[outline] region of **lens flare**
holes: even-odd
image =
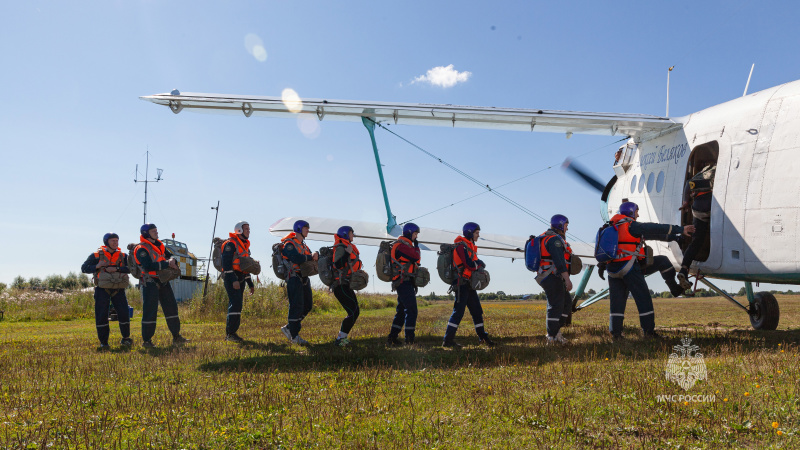
[[[282,101],[288,110],[293,113],[297,113],[301,111],[303,106],[302,101],[299,96],[292,88],[287,88],[283,90],[281,95]]]
[[[297,126],[304,136],[310,139],[315,139],[319,136],[321,132],[321,128],[318,120],[315,115],[306,114],[302,114],[297,116]]]
[[[265,48],[263,42],[259,36],[253,33],[250,33],[245,36],[244,43],[246,49],[254,58],[260,62],[265,62],[267,58],[267,53]]]

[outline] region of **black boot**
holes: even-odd
[[[682,268],[678,274],[677,275],[677,280],[680,285],[681,288],[685,290],[687,289],[691,289],[692,288],[692,284],[688,279],[688,271],[686,268]]]
[[[461,349],[463,346],[453,340],[447,340],[443,341],[442,347],[447,347],[455,349]]]
[[[677,282],[673,279],[666,279],[665,281],[673,297],[678,297],[685,294],[684,289],[679,286]]]
[[[402,346],[403,344],[398,338],[397,336],[389,335],[387,338],[387,345],[390,346]]]

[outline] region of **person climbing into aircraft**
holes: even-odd
[[[613,216],[609,223],[616,228],[618,235],[617,253],[615,258],[607,264],[610,300],[610,333],[615,340],[622,338],[624,315],[628,294],[632,294],[639,313],[640,324],[645,337],[660,339],[655,329],[654,309],[651,295],[638,260],[644,253],[644,239],[660,240],[668,242],[677,240],[680,235],[688,235],[694,231],[694,226],[690,225],[683,227],[676,225],[638,222],[639,208],[637,204],[632,202],[625,202],[620,206],[619,213]]]
[[[299,265],[309,261],[317,261],[319,257],[318,251],[312,253],[304,241],[308,235],[310,227],[308,222],[299,219],[293,226],[293,231],[281,240],[283,244],[282,257],[290,264],[290,275],[286,282],[289,301],[288,323],[281,328],[282,333],[289,339],[292,344],[301,345],[311,345],[308,341],[299,336],[302,321],[312,309],[313,305],[311,284],[308,276],[302,276]]]
[[[350,344],[348,336],[360,313],[358,300],[354,290],[350,286],[349,277],[356,271],[361,269],[363,265],[359,257],[359,251],[353,242],[355,235],[353,228],[349,226],[341,226],[334,237],[333,256],[333,266],[335,271],[333,293],[336,298],[348,314],[343,321],[335,340],[336,345],[342,347]]]
[[[477,292],[470,284],[470,278],[473,271],[485,268],[485,263],[478,258],[476,243],[480,235],[480,226],[473,222],[467,222],[462,229],[462,236],[458,236],[454,242],[456,246],[453,257],[453,262],[459,273],[458,279],[453,286],[455,290],[455,299],[453,311],[448,322],[443,342],[443,347],[461,348],[463,346],[455,341],[455,335],[466,308],[468,308],[473,320],[479,343],[492,347],[496,345],[489,337],[485,330],[483,318],[483,312]]]
[[[249,289],[252,296],[256,290],[250,274],[242,271],[240,266],[241,258],[250,256],[250,227],[248,222],[242,221],[235,225],[233,233],[229,233],[229,239],[222,244],[222,261],[224,281],[224,286],[229,299],[226,323],[226,340],[240,343],[245,341],[237,333],[240,326],[245,284]]]
[[[691,208],[695,230],[690,243],[684,254],[678,278],[682,288],[689,289],[693,286],[688,280],[689,270],[697,255],[710,238],[710,224],[713,184],[716,166],[713,160],[705,159],[698,162],[695,166],[701,169],[684,185],[683,203],[680,209],[686,211]]]
[[[117,313],[119,327],[122,338],[120,344],[126,346],[130,346],[134,343],[130,336],[129,307],[126,297],[127,277],[116,277],[120,280],[110,280],[111,277],[101,276],[102,273],[111,274],[129,274],[130,270],[127,265],[127,256],[118,248],[119,236],[115,233],[106,233],[103,237],[103,246],[89,256],[83,264],[81,268],[82,273],[92,273],[96,286],[94,290],[96,328],[101,350],[110,348],[108,342],[110,333],[109,322],[109,307],[112,303]]]
[[[394,273],[392,287],[397,291],[398,297],[396,311],[387,340],[388,346],[398,346],[403,344],[398,338],[400,331],[404,331],[406,344],[411,345],[415,342],[415,329],[418,312],[416,295],[417,289],[414,278],[421,260],[421,253],[417,239],[421,228],[415,224],[410,222],[404,225],[402,234],[392,246],[391,253],[391,259]]]
[[[539,249],[541,260],[536,280],[545,292],[547,299],[546,330],[547,344],[565,344],[569,341],[563,337],[560,330],[569,316],[569,312],[567,308],[571,308],[569,293],[572,289],[572,285],[569,268],[572,251],[565,238],[569,222],[567,217],[558,213],[550,219],[550,228],[540,236]]]
[[[149,348],[155,347],[151,340],[156,330],[158,306],[160,302],[167,325],[173,337],[173,345],[183,344],[189,341],[180,334],[181,323],[179,318],[177,302],[169,282],[161,283],[157,271],[169,268],[180,270],[172,254],[159,239],[157,227],[153,224],[143,224],[140,229],[140,242],[133,250],[134,260],[141,269],[142,275],[141,281],[142,287],[143,310],[141,323],[142,329],[143,346]]]

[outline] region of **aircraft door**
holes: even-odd
[[[697,141],[701,143],[693,148],[688,161],[685,175],[684,194],[683,198],[685,207],[681,214],[681,225],[689,225],[694,222],[693,203],[700,209],[708,209],[706,205],[711,204],[709,221],[710,230],[708,239],[695,257],[698,268],[708,270],[717,268],[721,265],[722,247],[722,232],[724,225],[723,207],[725,202],[724,197],[730,152],[725,150],[721,159],[719,134],[714,134],[717,139],[704,142],[699,136]],[[707,181],[713,189],[710,194],[700,194],[692,200],[689,187],[695,184],[699,186],[705,169],[705,178],[709,177],[709,168],[714,168],[713,174]],[[690,239],[685,239],[681,244],[681,250],[685,252],[690,243]],[[728,145],[726,140],[723,145]],[[706,195],[710,197],[701,198]]]

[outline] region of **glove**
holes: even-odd
[[[414,242],[414,247],[418,249],[419,247],[419,243],[417,239],[415,239]]]
[[[598,275],[599,275],[601,279],[605,280],[604,273],[606,269],[606,265],[604,264],[599,264],[598,267]]]
[[[481,268],[485,268],[486,267],[485,263],[481,260],[480,259],[476,260],[477,265]]]

